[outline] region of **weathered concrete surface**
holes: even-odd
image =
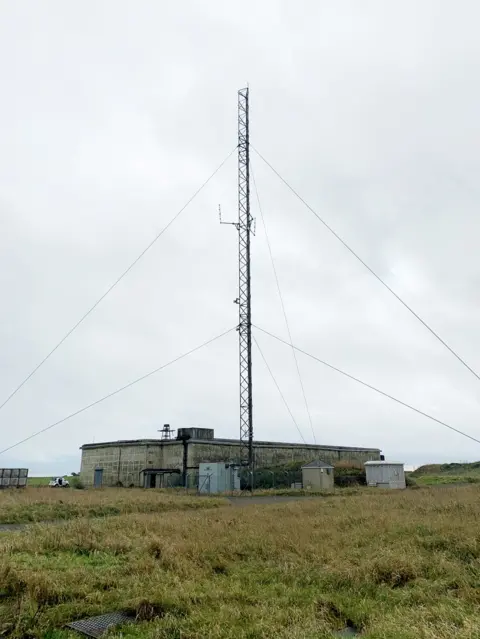
[[[338,631],[334,633],[334,636],[341,638],[355,637],[360,636],[360,632],[359,632],[354,629],[350,627],[345,628],[345,629]]]
[[[15,531],[24,530],[26,526],[30,525],[32,524],[0,524],[0,533],[3,532]]]
[[[142,485],[141,471],[145,469],[183,469],[183,445],[181,441],[171,440],[130,440],[92,444],[87,444],[82,447],[81,480],[88,487],[93,485],[95,469],[103,469],[103,486],[113,486],[120,482],[125,486],[137,486]],[[256,441],[254,445],[255,465],[258,469],[268,466],[282,466],[294,462],[309,462],[315,459],[320,459],[333,465],[341,461],[363,463],[367,461],[380,459],[380,450],[372,448],[296,444],[290,443]],[[191,439],[188,443],[188,472],[192,484],[200,462],[233,462],[239,459],[240,448],[238,440],[220,439]],[[180,477],[171,478],[180,482]]]

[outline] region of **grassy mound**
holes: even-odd
[[[465,463],[430,464],[421,466],[410,474],[414,477],[419,477],[430,474],[438,475],[445,474],[455,475],[480,473],[480,460],[479,462]]]
[[[480,483],[480,462],[475,462],[471,463],[461,463],[431,464],[422,466],[418,468],[413,472],[408,475],[414,478],[417,483],[425,486],[434,485]]]

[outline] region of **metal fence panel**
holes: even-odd
[[[28,469],[0,469],[0,488],[7,488],[11,487],[13,488],[24,487],[27,485],[28,477]]]

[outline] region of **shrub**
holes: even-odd
[[[352,462],[340,462],[334,466],[334,485],[341,487],[361,486],[366,485],[366,474],[363,466]]]
[[[410,488],[419,488],[419,486],[415,479],[412,477],[410,473],[406,473],[405,476],[406,486]]]
[[[365,473],[360,473],[357,474],[334,475],[334,485],[340,487],[344,487],[361,486],[366,485],[366,478]]]

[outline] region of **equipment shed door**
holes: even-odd
[[[94,487],[99,489],[102,485],[103,479],[103,469],[95,469],[94,474]]]

